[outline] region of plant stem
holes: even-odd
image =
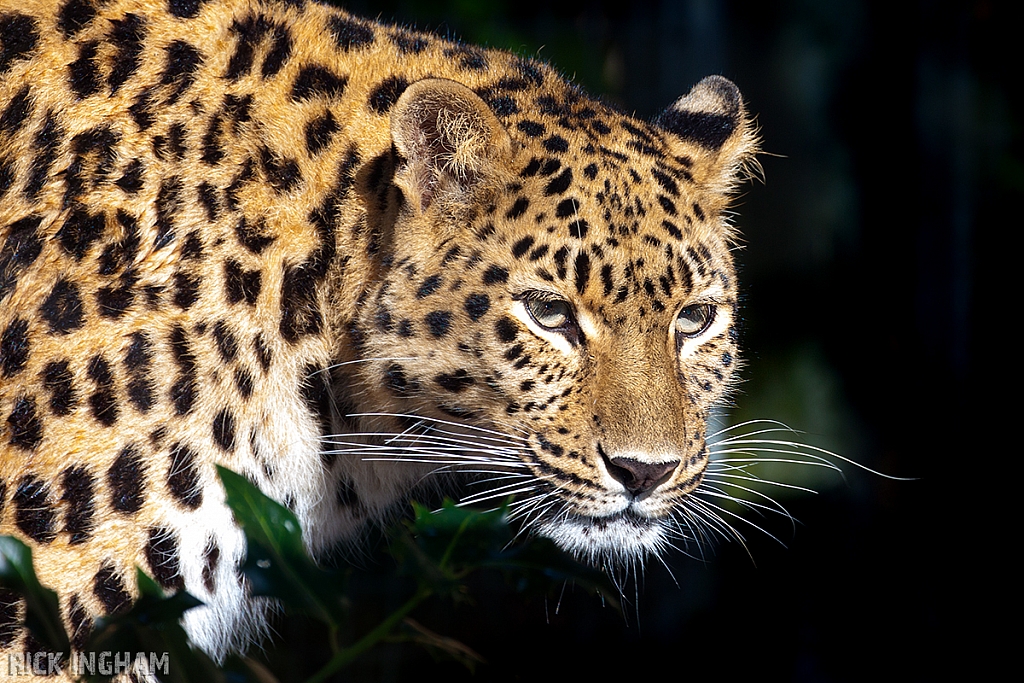
[[[337,671],[350,663],[365,651],[387,636],[412,610],[432,593],[431,589],[421,586],[413,596],[397,610],[390,615],[374,629],[350,647],[339,652],[319,671],[306,683],[321,683]]]

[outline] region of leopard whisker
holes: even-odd
[[[351,413],[345,417],[385,417],[425,420],[482,433],[491,434],[504,439],[509,438],[518,439],[524,442],[528,442],[528,439],[514,436],[495,430],[469,424],[455,422],[448,420],[426,416],[394,413],[377,413],[370,412],[366,413]]]

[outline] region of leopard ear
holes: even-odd
[[[728,192],[736,182],[741,171],[758,168],[754,156],[758,150],[758,140],[738,88],[729,80],[721,76],[708,76],[694,86],[688,94],[680,98],[654,119],[653,123],[670,134],[682,144],[678,145],[681,153],[697,162],[693,167],[695,177],[713,191]]]
[[[511,155],[512,141],[506,130],[483,100],[466,86],[446,79],[426,79],[414,83],[406,89],[395,105],[391,120],[392,141],[405,162],[396,175],[397,182],[413,205],[424,211],[437,201],[464,203],[473,189],[501,159]]]

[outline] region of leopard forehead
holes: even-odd
[[[731,190],[755,149],[754,135],[738,90],[722,77],[708,77],[648,124],[589,97],[542,62],[361,19],[314,2],[255,0],[0,0],[0,530],[32,543],[43,583],[56,587],[78,648],[96,616],[121,610],[134,599],[134,565],[145,567],[167,590],[187,589],[210,605],[187,618],[193,639],[215,654],[240,644],[258,621],[234,570],[245,550],[214,474],[218,463],[240,471],[300,515],[311,549],[324,550],[387,515],[433,467],[398,461],[457,462],[521,478],[536,529],[582,557],[627,560],[664,547],[673,516],[700,481],[707,459],[705,432],[709,410],[726,395],[736,363],[736,285],[727,212]],[[0,647],[22,648],[14,627],[0,630]],[[553,305],[553,318],[538,318],[537,302]],[[391,463],[366,456],[399,454]]]

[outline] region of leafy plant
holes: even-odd
[[[455,660],[472,669],[483,660],[468,645],[436,633],[410,615],[428,599],[467,601],[467,578],[477,571],[497,571],[519,592],[548,593],[570,583],[602,596],[606,602],[617,607],[617,593],[604,574],[575,563],[543,538],[513,544],[514,534],[507,522],[505,508],[484,512],[463,508],[447,500],[438,511],[413,503],[413,516],[390,529],[389,552],[395,563],[396,588],[406,593],[405,601],[368,631],[354,638],[343,638],[352,614],[353,598],[347,592],[349,569],[321,568],[306,552],[298,519],[288,509],[263,494],[244,477],[224,468],[218,468],[228,504],[247,541],[247,556],[241,568],[253,595],[273,599],[290,615],[300,614],[326,627],[331,654],[327,662],[308,679],[308,683],[324,682],[380,642],[409,642]],[[168,597],[142,570],[137,570],[138,597],[131,609],[122,614],[97,619],[85,652],[166,652],[170,664],[155,671],[161,680],[177,683],[255,681],[270,683],[277,680],[265,666],[247,658],[232,657],[220,668],[201,652],[191,649],[180,623],[183,613],[203,603],[183,590]],[[0,586],[25,598],[25,624],[39,643],[53,652],[70,652],[55,592],[40,586],[33,569],[30,549],[13,537],[0,537]],[[109,680],[110,676],[92,671],[87,681]]]

